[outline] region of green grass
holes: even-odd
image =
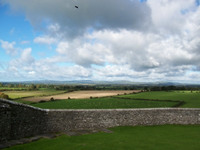
[[[167,107],[171,107],[177,104],[177,102],[165,102],[147,101],[139,100],[121,99],[109,97],[108,97],[106,98],[102,98],[84,99],[71,99],[67,100],[51,101],[42,103],[30,104],[33,106],[48,109],[107,109],[126,108],[148,108]]]
[[[63,150],[199,150],[200,146],[200,125],[192,126],[170,125],[165,125],[163,126],[149,126],[141,127],[143,126],[131,127],[117,127],[110,129],[114,133],[102,133],[104,132],[97,133],[78,136],[71,136],[63,135],[54,139],[43,139],[30,143],[22,145],[18,145],[7,149],[8,150],[56,150],[54,149]]]
[[[178,104],[177,100],[178,101],[184,101],[184,104],[178,107],[187,108],[200,108],[200,93],[196,91],[190,92],[192,91],[173,91],[167,92],[163,91],[159,91],[157,92],[145,92],[137,94],[131,94],[112,97],[103,98],[83,99],[73,100],[75,99],[67,100],[63,100],[52,102],[48,102],[35,104],[31,104],[33,102],[27,102],[22,99],[17,101],[19,102],[33,105],[34,106],[42,108],[53,109],[106,109],[127,108],[151,108],[156,107],[154,108],[163,107],[172,107]],[[66,92],[64,91],[51,90],[49,89],[43,89],[45,90],[31,91],[11,91],[3,92],[13,99],[19,99],[24,97],[39,96],[44,96],[58,94]],[[163,100],[170,100],[175,102],[168,102]],[[148,101],[150,100],[158,100],[156,101]]]
[[[12,90],[10,91],[15,90],[27,90],[29,88],[25,88],[13,87],[0,87],[0,89],[1,91],[6,90]]]
[[[44,90],[28,91],[8,91],[2,92],[8,95],[11,99],[18,99],[27,97],[31,97],[44,96],[48,96],[57,94],[61,94],[67,91],[62,91],[51,89],[46,89]]]
[[[118,96],[121,97],[127,98],[142,99],[147,99],[164,100],[174,100],[183,101],[186,103],[180,107],[185,108],[200,108],[200,93],[195,91],[191,93],[190,91],[174,91],[166,92],[160,91],[158,92],[145,92],[137,94],[124,95]]]
[[[137,94],[135,94],[123,95],[114,97],[106,98],[102,98],[75,100],[65,100],[52,102],[40,103],[32,105],[40,108],[57,109],[105,109],[126,108],[149,108],[168,107],[172,107],[179,103],[176,101],[184,101],[185,103],[179,107],[186,108],[200,108],[200,93],[195,91],[191,93],[190,91],[172,91],[168,92],[162,91],[158,91],[160,92],[145,92]],[[168,102],[163,100],[170,100],[175,102]],[[158,100],[156,101],[147,101],[149,100]],[[128,99],[123,99],[123,98],[127,98]],[[147,100],[142,100],[145,99]]]

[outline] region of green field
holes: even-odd
[[[168,92],[161,91],[157,92],[145,92],[137,94],[123,95],[118,97],[130,98],[135,99],[145,99],[162,100],[170,100],[179,101],[183,101],[186,103],[183,105],[179,107],[186,108],[200,108],[200,95],[199,91],[193,91],[192,93],[189,91],[172,91]]]
[[[172,107],[193,108],[200,108],[200,93],[198,92],[180,91],[163,92],[159,91],[160,92],[146,92],[135,94],[131,94],[112,97],[101,98],[85,99],[76,99],[62,100],[50,102],[31,104],[32,105],[36,107],[44,108],[49,109],[106,109],[127,108],[149,108],[168,107]]]
[[[67,91],[62,91],[51,89],[41,89],[43,90],[28,91],[4,91],[3,93],[7,94],[9,97],[9,98],[14,99],[19,99],[27,97],[32,97],[43,96],[47,96],[52,95],[65,93]]]
[[[63,135],[54,139],[43,139],[30,143],[22,145],[18,145],[7,149],[8,150],[56,150],[54,149],[63,150],[199,150],[200,146],[200,125],[192,126],[170,125],[166,125],[162,126],[148,126],[142,127],[144,126],[130,127],[117,127],[110,129],[113,133],[104,133],[102,132],[77,136],[71,136]]]
[[[5,91],[4,93],[9,95],[10,98],[18,101],[19,102],[30,104],[37,107],[51,109],[105,109],[128,108],[147,108],[170,107],[193,108],[200,108],[200,92],[198,91],[173,91],[167,92],[163,91],[151,92],[144,92],[136,94],[130,94],[111,97],[102,98],[82,99],[71,99],[67,100],[51,101],[43,103],[40,103],[32,104],[32,102],[24,101],[19,99],[21,99],[27,97],[47,96],[65,93],[67,91],[63,91],[51,89],[41,89],[43,90],[29,91]]]
[[[41,103],[31,104],[33,106],[48,109],[107,109],[126,108],[148,108],[167,107],[172,107],[178,103],[176,102],[167,102],[163,101],[159,102],[155,101],[135,100],[125,99],[121,99],[110,97],[105,97],[107,98],[102,98],[84,99],[77,99],[61,100],[45,102]]]

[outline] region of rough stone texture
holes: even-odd
[[[11,111],[9,110],[11,110],[9,106],[10,105],[5,104],[0,102],[0,141],[5,141],[5,140],[10,138],[10,129],[11,131],[10,123]]]
[[[46,111],[29,106],[5,100],[0,100],[0,143],[8,140],[19,139],[25,137],[35,136],[36,135],[46,133],[47,114]]]
[[[48,133],[61,132],[65,132],[79,130],[94,130],[112,127],[119,126],[125,126],[148,125],[153,125],[176,124],[185,124],[183,125],[191,124],[200,124],[200,109],[169,108],[135,109],[107,109],[75,110],[53,110],[34,108],[34,107],[5,100],[0,99],[0,143],[4,142],[8,140],[13,140]]]
[[[148,125],[153,125],[176,124],[200,124],[200,109],[192,109],[170,108],[157,108],[155,109],[119,109],[97,110],[52,110],[48,112],[48,128],[50,132],[56,131],[79,130],[89,130],[101,128],[105,128],[119,126],[125,126]]]

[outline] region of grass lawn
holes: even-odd
[[[2,93],[8,94],[11,99],[18,99],[28,97],[33,97],[42,96],[46,96],[58,94],[61,94],[67,91],[62,91],[51,89],[46,89],[44,90],[28,91],[6,91]]]
[[[178,100],[183,101],[186,103],[180,107],[185,108],[200,108],[200,93],[195,91],[192,92],[192,93],[189,91],[171,91],[169,92],[159,91],[157,92],[145,92],[137,94],[124,95],[118,96],[121,97],[127,98],[142,99],[146,99],[169,100]]]
[[[78,136],[71,136],[63,135],[54,139],[43,139],[30,143],[22,145],[18,145],[7,149],[8,150],[56,150],[54,149],[63,150],[199,150],[200,146],[200,125],[193,126],[171,125],[165,125],[163,126],[153,126],[121,127],[117,127],[109,129],[114,133],[102,133],[104,132],[97,133]]]
[[[162,102],[152,101],[135,100],[125,99],[121,99],[109,97],[105,98],[101,98],[85,99],[75,99],[63,100],[51,101],[42,103],[30,104],[33,106],[48,109],[107,109],[126,108],[148,108],[167,107],[172,107],[178,103],[176,102],[170,102],[160,101]]]

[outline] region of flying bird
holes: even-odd
[[[78,6],[76,6],[74,7],[78,9]]]

